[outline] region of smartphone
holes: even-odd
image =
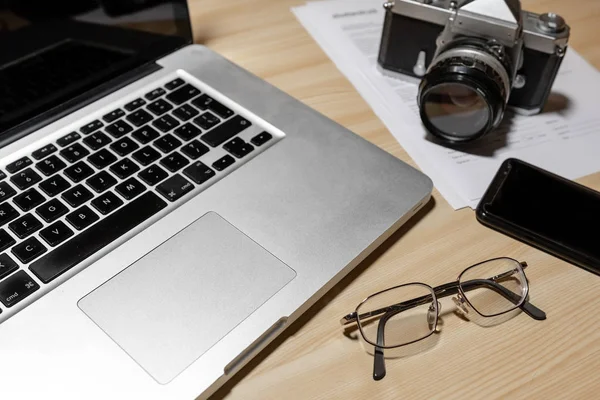
[[[504,161],[478,205],[476,211],[477,219],[483,224],[514,238],[565,260],[596,274],[600,275],[600,193],[584,186],[517,159],[512,158]]]

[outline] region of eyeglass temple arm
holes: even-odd
[[[462,283],[463,289],[468,291],[482,287],[488,287],[501,295],[514,304],[516,304],[520,301],[520,297],[505,287],[493,281],[485,279],[479,280],[471,280]],[[425,304],[431,302],[431,296],[426,295],[387,307],[361,314],[360,318],[367,318],[392,311],[403,310]],[[459,286],[458,282],[451,282],[432,288],[438,297],[446,297],[459,293]],[[526,300],[519,306],[525,313],[534,319],[538,320],[542,320],[546,319],[546,314],[541,310]],[[346,325],[357,321],[358,317],[355,311],[343,317],[340,321],[340,325]],[[497,279],[502,277],[493,277]]]

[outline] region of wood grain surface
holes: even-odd
[[[455,210],[434,190],[433,199],[424,210],[396,233],[262,353],[214,395],[214,399],[342,399],[479,398],[576,399],[600,398],[600,312],[600,278],[583,270],[479,225],[471,209]],[[296,20],[289,8],[304,2],[291,0],[190,0],[196,42],[204,44],[399,158],[414,166],[413,161],[376,117],[370,108]],[[450,299],[442,300],[441,327],[429,349],[414,355],[387,360],[387,377],[378,383],[371,378],[373,357],[365,351],[360,342],[344,335],[338,321],[367,295],[395,284],[418,281],[435,285],[454,280],[467,265],[495,256],[508,256],[527,261],[531,302],[547,312],[547,321],[536,321],[521,313],[497,326],[484,327],[457,317]],[[572,27],[570,45],[596,67],[600,67],[600,0],[522,0],[523,9],[539,12],[551,11],[561,14]],[[581,183],[600,190],[600,173],[579,179]]]

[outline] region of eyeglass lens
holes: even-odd
[[[369,297],[357,309],[359,326],[366,341],[383,348],[390,347],[395,347],[413,342],[427,337],[435,330],[438,315],[437,302],[430,286],[422,284],[408,284],[389,289]]]
[[[465,270],[459,278],[459,284],[467,300],[472,307],[483,316],[492,316],[508,312],[519,306],[524,300],[527,294],[527,282],[522,268],[518,261],[508,258],[499,258],[475,265]]]

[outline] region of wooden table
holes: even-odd
[[[310,399],[491,398],[600,398],[600,278],[583,270],[488,229],[478,223],[471,208],[454,211],[436,190],[430,204],[359,266],[214,396],[218,399]],[[302,4],[301,0],[191,0],[196,41],[208,46],[404,161],[415,164],[374,114],[370,108],[290,13],[290,6]],[[405,358],[387,360],[387,378],[376,383],[371,376],[373,359],[358,342],[343,335],[338,320],[367,295],[395,284],[419,280],[434,285],[454,280],[467,265],[496,256],[508,256],[527,261],[531,301],[547,312],[548,320],[539,322],[521,314],[497,326],[485,328],[462,319],[453,313],[452,303],[444,300],[441,318],[443,322],[434,347],[425,352]],[[600,0],[522,0],[523,8],[537,12],[553,11],[562,15],[572,27],[570,44],[596,67],[600,67]],[[600,190],[600,173],[579,180],[584,184]]]

